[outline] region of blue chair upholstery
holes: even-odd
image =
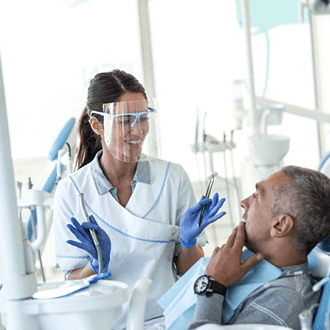
[[[318,170],[319,171],[329,176],[327,170],[330,164],[330,151],[326,153],[322,158],[320,162],[320,164]]]
[[[320,162],[320,164],[317,170],[326,175],[330,178],[330,151],[323,156]],[[328,252],[330,252],[330,237],[329,237],[321,243],[322,247],[322,249]]]
[[[321,279],[329,279],[330,271],[330,254],[323,248],[324,246],[323,242],[321,242],[312,250],[308,257],[309,269],[314,277]],[[313,324],[313,330],[322,330],[327,328],[325,327],[326,321],[326,316],[330,311],[330,283],[328,280],[325,285],[322,289],[322,293],[320,302],[316,312]]]
[[[52,161],[57,159],[58,153],[58,151],[62,149],[70,135],[73,128],[75,124],[75,118],[70,118],[67,122],[63,127],[55,139],[51,148],[49,154],[48,158]]]
[[[330,281],[327,281],[327,282],[324,287],[323,290],[319,306],[317,310],[315,318],[313,324],[313,330],[323,330],[330,329],[326,327],[327,322],[328,322],[327,318],[329,317],[326,315],[330,313]]]

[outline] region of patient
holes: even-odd
[[[229,319],[225,324],[270,324],[283,326],[300,330],[299,313],[319,302],[320,292],[312,292],[313,279],[309,276],[307,266],[307,255],[319,242],[330,236],[330,179],[322,173],[308,169],[291,166],[283,168],[257,184],[255,193],[240,202],[245,211],[242,222],[235,228],[225,244],[219,248],[215,248],[205,273],[217,282],[216,289],[219,293],[200,293],[205,287],[201,280],[196,280],[195,291],[197,295],[197,302],[193,320],[189,325],[188,329],[193,329],[205,324],[222,324],[224,297],[227,288],[233,286],[253,267],[264,259],[284,272],[280,277],[261,286],[244,298]],[[241,265],[241,258],[243,245],[255,253]]]

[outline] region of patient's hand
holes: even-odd
[[[205,272],[205,273],[213,278],[218,282],[227,287],[233,286],[235,284],[254,266],[264,259],[264,255],[260,253],[255,254],[247,259],[242,265],[241,262],[241,257],[245,239],[245,222],[241,222],[233,231],[225,244],[220,247],[222,248],[216,247],[214,250],[210,261]]]

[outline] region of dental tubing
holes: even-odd
[[[99,267],[98,266],[99,273],[100,275],[103,271],[103,258],[101,248],[98,239],[94,230],[92,229],[90,229],[90,233],[92,237],[97,253],[97,255]],[[84,197],[84,193],[80,193],[80,197],[83,211],[87,222],[91,223],[91,222],[86,209],[83,197]]]

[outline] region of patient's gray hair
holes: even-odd
[[[282,173],[291,178],[290,182],[277,187],[273,191],[273,203],[269,210],[272,217],[277,213],[282,213],[290,215],[294,219],[295,225],[295,236],[298,250],[307,254],[321,241],[330,236],[330,179],[322,173],[309,169],[293,166],[287,166],[281,169]]]

